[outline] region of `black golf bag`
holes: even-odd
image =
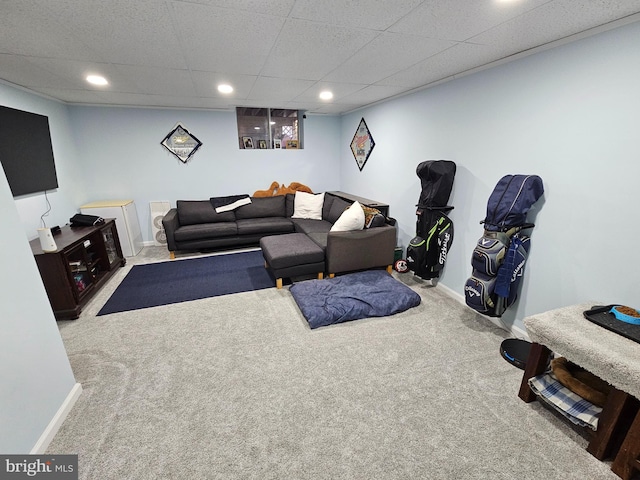
[[[522,231],[534,227],[534,224],[526,222],[527,212],[544,192],[542,179],[535,175],[506,175],[497,184],[488,200],[486,217],[482,222],[485,229],[473,252],[471,262],[473,268],[472,275],[467,281],[464,288],[466,304],[475,310],[485,315],[498,317],[502,315],[506,309],[515,302],[530,247],[530,237]]]
[[[411,240],[407,248],[407,266],[416,275],[424,279],[438,278],[445,264],[448,251],[453,241],[453,223],[445,213],[455,208],[447,205],[451,192],[456,170],[456,163],[446,160],[433,160],[420,163],[415,171],[421,181],[422,188],[417,207],[416,237]]]

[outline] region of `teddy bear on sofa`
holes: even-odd
[[[298,182],[293,182],[288,185],[290,186],[285,186],[285,184],[280,185],[274,181],[267,190],[259,190],[253,193],[252,197],[270,197],[275,196],[286,195],[290,193],[294,194],[298,191],[309,193],[314,193],[309,187]]]

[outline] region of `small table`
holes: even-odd
[[[598,422],[598,427],[586,450],[600,460],[604,459],[618,447],[629,430],[630,425],[639,410],[640,384],[640,344],[601,327],[584,318],[583,312],[592,308],[595,303],[560,308],[525,318],[524,323],[532,342],[531,352],[522,379],[519,396],[525,402],[533,402],[537,397],[528,386],[528,379],[544,372],[547,367],[551,351],[556,352],[611,384],[615,388],[609,395]]]

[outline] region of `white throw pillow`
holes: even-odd
[[[294,212],[291,218],[322,220],[322,212],[324,201],[324,193],[318,194],[312,194],[304,192],[296,191],[294,202]]]
[[[348,209],[344,211],[332,227],[330,231],[343,231],[362,230],[364,227],[364,223],[365,217],[364,212],[359,202],[355,201]]]

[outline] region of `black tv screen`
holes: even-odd
[[[3,106],[0,106],[0,160],[14,197],[58,188],[48,117]]]

